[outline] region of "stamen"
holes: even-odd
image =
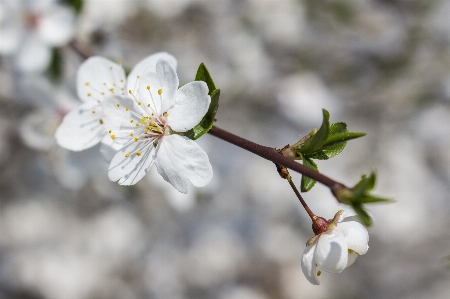
[[[85,86],[89,86],[90,84],[90,82],[86,82],[85,85]]]
[[[112,133],[112,130],[109,130],[108,133]]]
[[[148,89],[146,90],[150,90],[151,87],[149,85],[146,87]]]
[[[127,106],[125,110],[128,111],[129,111],[129,108]]]
[[[131,118],[130,123],[133,123],[135,121],[132,119]]]
[[[87,93],[87,96],[90,97],[91,95],[91,93]]]
[[[317,273],[317,276],[320,276],[322,272],[321,271],[320,269]]]
[[[92,113],[95,114],[95,110],[92,110]]]
[[[132,133],[130,133],[130,136],[133,137],[135,135]]]
[[[131,93],[132,95],[132,90],[131,89],[128,91],[130,95]]]
[[[163,94],[162,93],[162,89],[159,89],[158,92],[159,95]]]
[[[115,106],[120,107],[120,103],[119,103]]]
[[[111,135],[111,139],[115,140],[114,139],[117,137],[115,135]]]
[[[139,151],[137,151],[136,154],[137,156],[141,156],[141,152]]]
[[[170,115],[166,112],[164,112],[163,115],[164,117],[168,117]]]
[[[104,123],[102,119],[101,120],[100,118],[99,123],[103,125]]]
[[[136,127],[139,127],[141,125],[138,123],[136,123]]]
[[[125,156],[125,157],[129,157],[130,155],[130,153],[126,153]]]
[[[141,102],[138,101],[137,104],[140,105],[141,105]]]
[[[137,137],[135,137],[134,140],[136,142],[140,139]]]

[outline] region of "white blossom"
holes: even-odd
[[[369,236],[366,228],[361,223],[350,220],[354,217],[345,217],[343,211],[339,211],[333,220],[326,231],[317,235],[308,241],[307,246],[304,251],[301,263],[302,270],[309,282],[315,285],[320,285],[318,278],[322,270],[331,273],[340,273],[346,268],[353,264],[356,259],[359,255],[363,255],[368,251],[368,247]]]
[[[146,71],[142,76],[139,86],[139,97],[109,96],[103,103],[104,121],[110,137],[116,142],[123,145],[111,161],[108,174],[111,181],[118,181],[122,185],[135,185],[147,172],[155,162],[159,174],[179,191],[183,193],[188,193],[188,181],[198,187],[206,185],[212,177],[212,169],[207,154],[195,142],[184,136],[175,133],[185,132],[199,123],[208,110],[211,101],[206,83],[201,81],[190,82],[178,89],[179,81],[174,67],[164,59],[160,59],[156,65],[156,70]],[[133,95],[132,90],[128,92]]]
[[[30,72],[43,72],[50,63],[52,48],[62,46],[68,43],[73,36],[75,31],[75,12],[69,7],[58,4],[56,0],[33,0],[29,1],[21,0],[2,0],[0,3],[0,54],[5,55],[14,55],[16,65],[21,71]]]
[[[95,56],[88,59],[80,66],[77,76],[77,90],[79,98],[83,101],[82,105],[68,113],[65,117],[55,136],[59,145],[70,150],[77,151],[85,150],[97,144],[103,139],[101,150],[106,158],[111,158],[110,153],[111,140],[108,136],[102,118],[102,102],[107,95],[124,95],[130,91],[134,97],[138,98],[137,88],[139,85],[140,75],[147,69],[154,69],[158,60],[164,58],[176,67],[177,61],[172,55],[164,52],[159,52],[147,57],[136,65],[127,78],[125,76],[125,72],[121,65],[99,56]]]

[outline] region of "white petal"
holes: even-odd
[[[105,127],[100,122],[102,115],[102,106],[95,102],[88,102],[73,110],[64,117],[63,121],[57,130],[55,136],[59,145],[65,148],[75,151],[81,151],[96,145],[105,136],[106,132]]]
[[[366,253],[368,249],[369,236],[366,227],[358,222],[351,221],[349,222],[344,222],[338,223],[334,231],[335,233],[339,233],[343,235],[347,244],[348,248],[356,252],[360,255],[362,255]]]
[[[352,265],[355,261],[358,256],[358,254],[356,252],[352,251],[350,251],[348,255],[348,260],[346,268]]]
[[[127,92],[132,89],[133,94],[136,94],[139,86],[140,79],[144,72],[144,71],[149,72],[156,72],[156,65],[159,59],[163,59],[173,65],[176,70],[177,64],[177,60],[171,55],[165,52],[158,52],[147,57],[138,63],[132,70],[129,74],[127,80]]]
[[[333,273],[339,273],[344,270],[347,264],[348,260],[348,248],[345,240],[342,234],[335,234],[334,230],[331,232],[325,233],[320,236],[318,241],[315,253],[315,259],[317,263],[319,268],[325,271]]]
[[[304,274],[307,279],[311,284],[315,285],[319,285],[320,283],[317,276],[318,272],[316,265],[316,262],[314,258],[315,248],[316,250],[316,244],[311,245],[313,246],[307,246],[304,251],[303,254],[301,262],[301,267]]]
[[[178,87],[179,81],[174,67],[168,62],[163,59],[159,59],[156,65],[156,72],[150,71],[150,70],[143,73],[140,81],[138,90],[139,94],[139,98],[143,103],[151,105],[155,111],[157,115],[160,115],[168,110],[175,102],[176,91]],[[162,90],[161,96],[158,94],[158,90]],[[147,88],[150,87],[150,90]]]
[[[110,135],[105,135],[103,139],[101,141],[100,152],[107,163],[110,163],[115,155],[123,146],[123,144],[116,143],[113,139],[111,139]]]
[[[24,42],[19,48],[16,59],[17,66],[21,71],[26,72],[43,72],[48,66],[50,62],[51,56],[51,50],[38,36],[33,34],[29,34],[24,38]]]
[[[59,5],[51,5],[44,13],[39,21],[37,31],[43,41],[49,45],[54,46],[62,46],[69,42],[69,40],[73,37],[75,28],[75,15],[74,11],[66,7]]]
[[[140,109],[131,98],[124,96],[113,95],[108,97],[102,102],[103,112],[103,120],[105,127],[105,129],[111,137],[114,137],[114,141],[122,144],[127,142],[133,137],[130,137],[130,133],[135,132],[136,126],[140,121],[141,115],[133,112]]]
[[[169,115],[167,118],[168,125],[174,130],[178,132],[184,132],[196,126],[202,119],[208,110],[211,99],[208,93],[208,87],[206,83],[202,81],[195,81],[187,84],[180,88],[177,92],[175,105],[168,111]]]
[[[145,146],[149,142],[131,142],[116,153],[110,164],[108,171],[108,176],[111,181],[115,181],[119,180],[119,185],[133,185],[143,178],[154,162],[155,156],[155,147],[150,142],[149,146]],[[135,154],[140,150],[140,155]]]
[[[178,190],[183,193],[188,193],[188,181],[190,180],[192,184],[198,187],[205,186],[211,179],[213,174],[211,166],[207,155],[200,146],[199,146],[193,141],[185,137],[177,135],[164,136],[158,146],[156,163],[157,169],[160,174],[166,181],[170,183]]]
[[[80,67],[77,76],[77,90],[79,98],[83,101],[102,101],[105,96],[116,94],[120,95],[125,94],[125,72],[121,66],[105,58],[98,56],[94,56],[87,59]]]

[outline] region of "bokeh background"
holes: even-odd
[[[96,148],[76,153],[59,148],[52,137],[64,114],[79,103],[76,92],[76,71],[83,59],[70,45],[62,45],[56,49],[59,72],[30,72],[14,63],[17,52],[0,56],[0,298],[41,299],[130,298],[185,299],[409,298],[448,298],[450,291],[450,40],[450,2],[444,0],[86,0],[75,21],[74,38],[92,52],[123,63],[130,68],[146,56],[158,51],[166,51],[178,58],[180,83],[191,82],[201,61],[206,64],[221,92],[217,123],[219,127],[264,145],[278,147],[293,143],[321,123],[321,108],[331,111],[331,122],[346,121],[351,131],[366,131],[368,136],[349,143],[343,153],[332,160],[318,163],[321,172],[350,186],[364,173],[376,169],[379,177],[374,193],[396,199],[396,203],[370,206],[375,222],[370,232],[369,252],[341,274],[322,274],[320,286],[312,286],[303,276],[300,263],[306,241],[313,235],[308,218],[286,182],[280,179],[272,163],[207,134],[198,141],[209,155],[215,175],[208,187],[197,189],[192,186],[188,195],[181,195],[153,171],[134,187],[123,187],[108,181],[105,163]],[[330,218],[341,208],[326,188],[318,184],[305,198],[315,214]],[[0,29],[7,15],[0,10]],[[0,30],[0,43],[4,42],[5,34]],[[301,176],[292,174],[299,184]]]

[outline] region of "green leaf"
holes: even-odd
[[[215,116],[219,106],[220,89],[216,89],[211,95],[211,103],[209,108],[207,112],[200,123],[190,130],[185,133],[185,136],[193,140],[195,140],[199,138],[210,130],[214,124],[215,120]]]
[[[50,63],[48,67],[47,68],[47,72],[49,76],[52,80],[56,81],[61,78],[62,72],[62,57],[60,52],[58,48],[54,48],[53,47],[51,55],[52,54]]]
[[[364,195],[368,192],[372,190],[374,187],[376,179],[376,175],[375,172],[370,172],[369,176],[365,175],[362,176],[361,180],[357,183],[353,189],[352,202],[358,198],[362,197]]]
[[[393,202],[395,201],[391,199],[378,196],[368,195],[364,195],[360,197],[353,200],[354,203],[361,203],[359,204],[368,203],[387,202]]]
[[[302,175],[301,184],[301,191],[303,192],[307,192],[315,185],[316,181],[304,175]],[[318,171],[318,167],[313,160],[310,159],[306,157],[302,156],[302,161],[304,166],[308,167],[316,171]]]
[[[310,158],[322,160],[326,160],[335,156],[341,153],[345,147],[346,146],[346,142],[338,144],[337,144],[329,148],[322,150],[315,151],[315,152],[307,156]]]
[[[329,119],[329,113],[327,110],[323,109],[323,120],[322,124],[320,128],[314,136],[306,141],[303,145],[300,146],[297,150],[299,153],[308,155],[321,148],[325,142],[328,137],[330,128]]]
[[[373,222],[372,219],[368,213],[363,207],[363,206],[359,204],[360,205],[352,205],[352,206],[354,210],[365,226],[371,226]]]
[[[192,129],[186,132],[184,135],[191,139],[194,140],[199,138],[210,130],[214,124],[215,120],[215,116],[217,112],[219,105],[220,89],[216,89],[214,82],[207,68],[204,63],[201,63],[197,71],[195,78],[196,81],[203,81],[207,84],[209,92],[208,94],[211,96],[211,102],[209,108],[207,112],[199,124]]]
[[[196,78],[195,76],[195,81],[202,81],[206,82],[208,86],[209,92],[208,94],[211,95],[216,89],[214,82],[209,72],[204,63],[201,63],[197,71]]]
[[[63,0],[62,3],[65,3],[70,6],[75,10],[76,14],[78,14],[80,13],[82,9],[84,4],[84,0]]]

